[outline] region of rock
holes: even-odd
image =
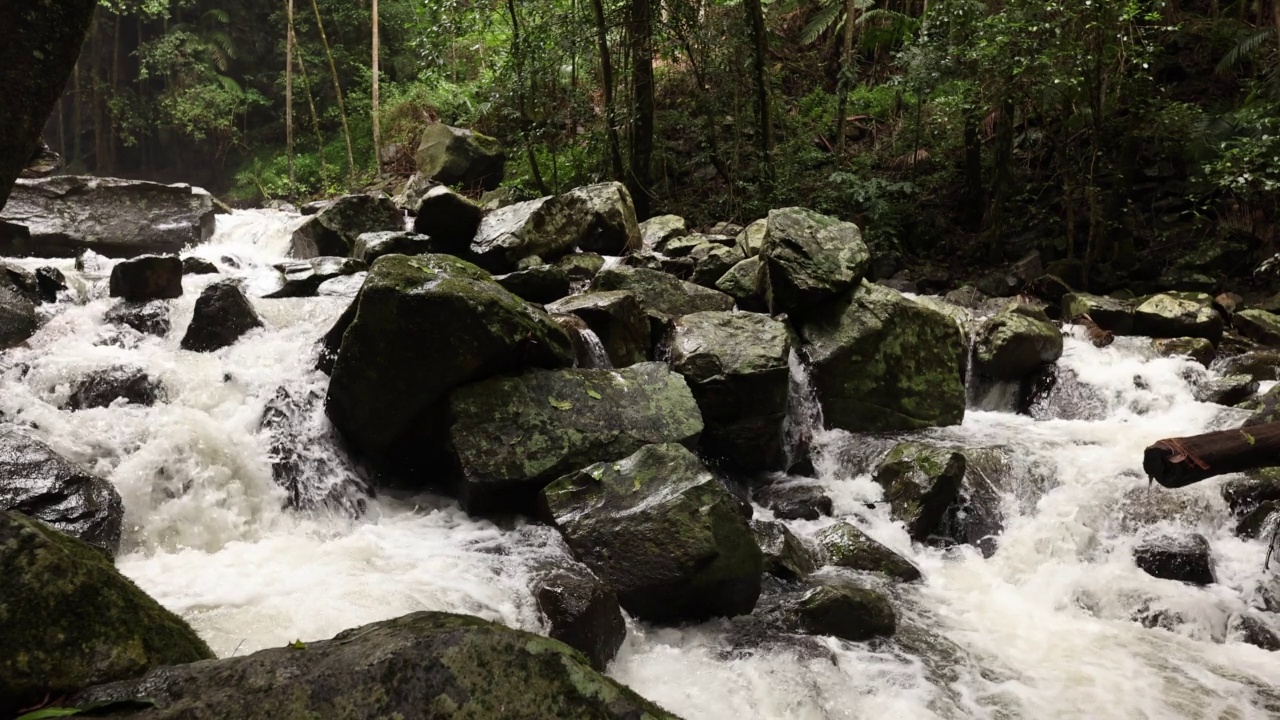
[[[367,270],[367,264],[362,260],[343,257],[316,257],[308,260],[282,263],[273,266],[281,274],[283,285],[279,289],[263,296],[272,299],[315,296],[320,286],[324,283],[335,278],[352,275]]]
[[[351,254],[352,258],[370,265],[380,257],[391,254],[418,255],[430,253],[433,248],[433,239],[425,235],[404,231],[381,231],[383,232],[362,233],[357,239]]]
[[[562,257],[555,265],[562,268],[569,276],[572,281],[590,281],[604,268],[605,262],[603,256],[595,253],[575,253]]]
[[[114,258],[128,258],[148,253],[176,254],[188,246],[204,242],[213,234],[215,215],[211,196],[196,192],[188,185],[164,185],[148,182],[110,178],[55,176],[47,178],[18,181],[0,215],[0,222],[22,226],[22,231],[15,233],[0,232],[0,254],[19,257],[74,257],[79,250],[86,249]]]
[[[854,642],[862,642],[882,637],[890,637],[896,632],[896,613],[888,599],[880,592],[850,578],[825,578],[815,586],[784,601],[783,622],[788,628],[809,634],[831,636]]]
[[[1134,332],[1141,335],[1166,338],[1197,337],[1216,343],[1221,340],[1224,327],[1222,316],[1214,309],[1211,296],[1192,293],[1167,293],[1154,296],[1137,306],[1134,315]]]
[[[615,256],[641,249],[642,239],[632,198],[624,185],[617,182],[608,182],[574,189],[556,200],[560,202],[581,205],[588,220],[585,230],[578,238],[576,244],[582,251]]]
[[[1073,288],[1060,278],[1052,275],[1043,275],[1032,280],[1026,290],[1033,295],[1055,305],[1060,305],[1063,297],[1074,292]]]
[[[619,460],[650,444],[677,443],[694,448],[704,427],[697,405],[683,378],[660,363],[642,363],[623,370],[588,370],[534,371],[518,377],[497,378],[461,387],[449,399],[449,450],[459,474],[457,494],[465,510],[477,514],[530,511],[535,495],[550,481],[594,463]]]
[[[1018,311],[1004,311],[983,322],[978,328],[973,353],[974,369],[985,377],[1003,380],[1019,380],[1039,367],[1056,362],[1063,355],[1064,343],[1060,330],[1045,319],[1033,317]]]
[[[1152,347],[1157,354],[1166,357],[1187,357],[1207,367],[1212,363],[1216,352],[1212,342],[1204,338],[1183,337],[1179,338],[1158,338],[1152,340]]]
[[[245,296],[237,282],[232,279],[214,283],[206,287],[196,301],[192,319],[180,345],[183,350],[199,352],[212,352],[230,346],[246,333],[263,325],[251,303]]]
[[[286,492],[285,508],[305,511],[322,510],[339,513],[350,518],[362,517],[373,494],[372,490],[339,449],[327,422],[323,421],[323,394],[313,389],[280,386],[264,408],[258,430],[268,437],[273,481]]]
[[[1236,293],[1232,292],[1223,292],[1213,298],[1213,307],[1225,316],[1229,317],[1239,310],[1245,309],[1245,302],[1243,297]]]
[[[831,516],[833,512],[833,501],[823,491],[822,486],[810,481],[776,481],[756,490],[753,497],[756,502],[772,511],[776,517],[782,520],[817,520],[823,516]]]
[[[581,294],[558,301],[547,306],[548,312],[559,314],[571,314],[581,318],[600,339],[614,368],[624,368],[651,359],[652,340],[649,322],[633,293],[625,291],[607,291]]]
[[[18,292],[32,303],[38,304],[41,300],[38,281],[34,272],[18,265],[0,261],[0,284],[5,285]]]
[[[663,245],[662,255],[672,258],[686,257],[690,255],[694,249],[702,245],[707,244],[703,236],[692,234],[683,237],[673,238]]]
[[[643,249],[661,252],[667,241],[679,237],[686,237],[689,233],[685,219],[674,215],[662,215],[653,217],[638,225]]]
[[[123,301],[118,303],[105,313],[104,320],[109,323],[128,326],[140,333],[164,337],[170,330],[169,308],[167,304],[159,301],[142,303],[134,303]]]
[[[0,606],[5,612],[5,632],[0,637],[0,716],[12,717],[21,711],[94,684],[133,678],[159,666],[211,659],[214,654],[185,622],[159,605],[116,570],[110,558],[92,546],[17,513],[0,511],[0,567],[5,568],[5,582],[0,584]]]
[[[541,304],[552,303],[569,295],[571,291],[571,281],[566,271],[558,266],[545,265],[540,267],[520,271],[496,277],[497,282],[509,291],[527,301]]]
[[[40,139],[35,150],[27,164],[20,173],[20,177],[26,179],[47,177],[54,174],[63,168],[63,161],[61,156],[50,148],[44,140]]]
[[[181,259],[183,275],[219,274],[220,272],[217,266],[213,263],[205,259],[193,256],[189,256]]]
[[[1241,311],[1235,314],[1232,319],[1233,326],[1240,334],[1249,339],[1267,346],[1274,347],[1280,346],[1280,316],[1261,310],[1250,309]]]
[[[893,518],[904,523],[911,538],[917,541],[923,541],[941,534],[942,524],[950,507],[958,501],[966,469],[966,458],[961,452],[914,443],[905,443],[897,446],[890,452],[875,474],[874,481],[884,488],[886,501],[891,505]]]
[[[440,123],[431,123],[423,130],[419,146],[414,156],[420,174],[444,185],[460,185],[469,190],[495,190],[502,182],[505,176],[506,155],[499,141],[491,137],[466,129],[453,127]]]
[[[415,172],[406,180],[400,190],[392,198],[397,207],[411,214],[416,214],[421,204],[423,197],[432,189],[440,186],[434,181],[425,177],[420,173]]]
[[[92,475],[64,459],[43,443],[11,430],[0,430],[0,510],[14,511],[35,518],[61,532],[79,539],[114,555],[119,545],[124,511],[121,498],[110,482]]]
[[[444,613],[421,612],[345,631],[332,639],[265,650],[246,656],[156,670],[136,680],[99,686],[73,696],[68,702],[79,705],[128,701],[145,695],[155,704],[112,717],[142,720],[275,720],[279,718],[519,718],[523,720],[558,720],[572,718],[679,720],[622,685],[592,670],[584,657],[560,642],[471,617]]]
[[[1065,322],[1072,322],[1082,316],[1087,316],[1102,329],[1121,335],[1132,334],[1134,327],[1134,308],[1132,303],[1084,293],[1070,293],[1062,297],[1062,317]]]
[[[790,376],[788,360],[791,346],[788,326],[765,315],[728,312],[703,312],[682,316],[673,322],[669,345],[671,367],[685,378],[701,411],[706,426],[701,445],[705,452],[728,466],[741,470],[780,470],[785,463],[785,453],[782,441],[782,423],[786,415]]]
[[[403,231],[405,224],[403,213],[387,196],[358,194],[344,196],[331,201],[296,229],[292,235],[289,253],[291,257],[302,259],[330,256],[347,257],[352,255],[359,236],[366,233],[384,231]]]
[[[183,272],[182,262],[177,256],[169,255],[165,256],[150,255],[120,262],[112,268],[110,282],[110,296],[120,297],[127,301],[142,301],[177,298],[183,294],[182,282]]]
[[[1221,488],[1221,495],[1234,515],[1239,517],[1253,510],[1263,503],[1280,501],[1280,468],[1266,468],[1226,481]]]
[[[105,257],[86,248],[76,251],[74,267],[77,272],[88,274],[97,274],[102,273],[108,270],[108,263]]]
[[[870,572],[877,572],[898,580],[909,582],[920,579],[922,574],[912,563],[870,537],[854,526],[846,522],[839,522],[824,529],[817,534],[817,541],[825,551],[827,564],[839,567]]]
[[[1167,532],[1150,536],[1140,541],[1134,551],[1134,557],[1138,567],[1148,574],[1158,578],[1180,581],[1194,585],[1204,586],[1216,583],[1208,539],[1196,533],[1185,532],[1173,533]]]
[[[0,350],[14,347],[28,340],[38,329],[35,303],[13,284],[0,278]]]
[[[662,272],[640,268],[624,267],[602,270],[591,283],[591,291],[628,291],[633,293],[640,305],[649,316],[662,323],[671,318],[704,311],[723,311],[732,310],[734,299],[723,293],[680,280]]]
[[[1280,422],[1280,384],[1269,389],[1261,398],[1258,409],[1244,422],[1243,427],[1249,427]]]
[[[1250,613],[1232,615],[1228,620],[1227,629],[1228,634],[1237,638],[1242,642],[1272,652],[1280,650],[1280,636],[1258,615]]]
[[[943,301],[951,305],[969,310],[976,310],[988,306],[992,298],[972,285],[965,285],[949,292],[943,297]]]
[[[763,245],[768,225],[768,218],[762,218],[751,223],[737,236],[736,241],[737,246],[746,258],[754,258],[758,256]]]
[[[764,558],[764,573],[789,581],[802,579],[815,572],[819,564],[813,551],[798,538],[782,522],[753,520],[750,525]]]
[[[620,609],[616,593],[584,565],[568,560],[557,560],[546,563],[534,572],[531,584],[535,601],[547,625],[548,635],[585,655],[594,670],[603,672],[609,662],[613,659],[626,637],[626,625]]]
[[[696,264],[689,280],[695,284],[714,289],[719,279],[739,262],[743,260],[741,253],[735,248],[718,245],[710,243],[706,243],[694,249],[690,256]]]
[[[1280,352],[1262,350],[1248,352],[1234,356],[1221,358],[1219,371],[1224,374],[1246,374],[1260,381],[1271,381],[1280,380]]]
[[[714,288],[732,297],[740,310],[751,312],[766,312],[768,307],[758,290],[757,281],[760,265],[759,257],[752,257],[737,263],[716,281]]]
[[[1195,387],[1195,397],[1197,401],[1233,407],[1240,404],[1256,395],[1259,388],[1259,382],[1247,375],[1230,375],[1219,377],[1210,377]]]
[[[91,373],[80,382],[69,398],[67,407],[73,411],[85,409],[110,407],[116,400],[122,399],[128,404],[151,406],[164,397],[164,390],[162,385],[148,376],[141,368],[123,367],[113,367]]]
[[[39,267],[35,272],[38,293],[42,302],[53,303],[57,301],[59,293],[66,291],[67,287],[65,276],[60,270],[52,267]]]
[[[624,609],[644,621],[669,623],[751,613],[760,592],[763,559],[747,521],[730,493],[687,448],[676,444],[649,445],[627,458],[593,465],[555,481],[539,495],[540,516],[558,528],[577,558],[614,588]]]
[[[772,313],[807,311],[858,286],[869,266],[870,254],[856,225],[836,220],[801,207],[770,211],[761,251],[760,288]]]
[[[828,426],[855,432],[899,431],[957,424],[963,419],[965,400],[961,361],[966,349],[957,323],[946,315],[911,301],[894,291],[865,282],[859,288],[841,300],[814,311],[798,328],[811,364],[814,386]]]
[[[414,224],[414,233],[431,237],[436,252],[447,252],[451,254],[464,254],[478,231],[484,214],[482,208],[467,198],[443,186],[437,186],[429,191],[418,206]]]

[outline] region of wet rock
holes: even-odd
[[[128,404],[151,406],[164,398],[164,387],[157,381],[152,379],[141,368],[121,367],[114,367],[90,373],[80,382],[69,398],[67,407],[72,410],[109,407],[116,401],[122,399]]]
[[[701,245],[705,244],[705,240],[700,235],[693,234],[671,239],[663,246],[662,255],[671,258],[681,258],[689,256],[693,250]]]
[[[826,563],[838,567],[869,572],[876,572],[901,581],[910,582],[922,578],[919,569],[906,559],[868,536],[858,528],[846,522],[839,522],[824,529],[817,534],[816,539],[826,554]]]
[[[1036,297],[1040,298],[1052,304],[1059,305],[1065,296],[1074,292],[1073,288],[1059,277],[1046,274],[1032,280],[1026,290]]]
[[[1259,539],[1269,535],[1275,528],[1277,513],[1280,509],[1280,501],[1264,501],[1240,517],[1236,525],[1235,532],[1238,537],[1249,539]]]
[[[573,282],[590,281],[604,268],[605,262],[604,256],[594,253],[573,253],[564,257],[557,261],[556,266],[564,270]]]
[[[351,448],[375,461],[405,461],[422,455],[418,433],[431,432],[450,392],[461,385],[499,373],[531,367],[570,367],[575,360],[568,336],[546,313],[534,308],[497,284],[486,271],[449,255],[389,256],[375,261],[358,296],[324,341],[333,358],[326,412]]]
[[[57,301],[59,293],[67,290],[65,275],[59,270],[51,267],[39,267],[35,272],[38,293],[41,301],[47,303],[53,303]]]
[[[1224,327],[1222,316],[1213,308],[1211,296],[1197,293],[1167,293],[1153,296],[1138,306],[1134,313],[1134,332],[1140,335],[1165,338],[1200,337],[1215,343],[1221,340]]]
[[[1143,539],[1134,550],[1134,558],[1139,568],[1148,574],[1158,578],[1178,581],[1195,585],[1206,586],[1216,582],[1208,539],[1201,535],[1188,532],[1162,532]]]
[[[1238,641],[1272,652],[1280,651],[1280,637],[1270,624],[1254,613],[1243,613],[1234,615],[1228,620],[1227,629],[1228,635],[1238,639]]]
[[[1238,517],[1249,512],[1263,503],[1280,501],[1280,468],[1267,468],[1253,471],[1241,477],[1235,477],[1223,483],[1220,491],[1230,510]]]
[[[524,720],[558,720],[574,718],[678,720],[625,687],[590,668],[585,658],[560,642],[472,617],[442,613],[421,612],[341,632],[335,639],[261,651],[251,655],[156,670],[136,680],[95,687],[69,699],[74,705],[125,701],[146,695],[155,705],[113,716],[141,720],[277,720],[286,708],[298,717],[421,718],[520,718]]]
[[[594,465],[556,480],[539,495],[540,515],[558,528],[577,557],[616,590],[623,608],[639,618],[660,624],[750,613],[760,593],[763,558],[748,524],[730,493],[687,448],[676,444],[648,445],[629,457]]]
[[[0,283],[14,289],[30,301],[37,304],[41,301],[38,281],[34,272],[18,265],[0,261]]]
[[[44,443],[12,430],[0,430],[0,510],[14,511],[35,518],[61,532],[80,539],[112,554],[117,551],[122,531],[123,509],[121,498],[110,482],[92,475],[61,457]]]
[[[273,481],[286,492],[285,508],[308,511],[324,508],[354,518],[364,516],[373,491],[338,448],[336,439],[323,421],[323,395],[315,390],[281,386],[265,407],[258,429],[269,437]]]
[[[182,282],[183,270],[182,261],[176,256],[148,255],[120,262],[112,268],[110,280],[110,297],[119,297],[130,302],[177,298],[183,294]]]
[[[182,258],[182,271],[184,275],[220,274],[220,272],[217,266],[213,263],[205,259],[193,256]]]
[[[626,627],[615,591],[603,582],[585,565],[566,559],[556,559],[542,564],[533,574],[531,586],[536,604],[547,625],[548,635],[585,655],[594,669],[603,672],[608,663],[613,659],[626,637]]]
[[[37,331],[37,319],[34,302],[12,283],[6,279],[0,279],[0,350],[14,347],[28,340]]]
[[[1121,335],[1132,334],[1134,327],[1134,307],[1130,302],[1084,293],[1071,293],[1062,297],[1062,317],[1065,322],[1071,322],[1083,316],[1087,316],[1102,329]]]
[[[987,377],[1003,380],[1020,380],[1040,366],[1056,362],[1063,354],[1064,342],[1060,331],[1044,317],[1035,317],[1029,313],[1008,310],[986,320],[978,329],[974,349],[974,365],[977,372]]]
[[[1202,382],[1197,384],[1194,390],[1196,401],[1211,403],[1232,407],[1240,404],[1256,395],[1259,388],[1259,382],[1247,375],[1231,375],[1219,377],[1208,377]]]
[[[289,256],[303,260],[319,257],[350,257],[360,235],[371,232],[388,231],[404,231],[404,214],[387,196],[358,194],[344,196],[329,202],[296,230],[292,235]]]
[[[788,359],[791,348],[789,330],[786,325],[767,316],[750,313],[705,312],[686,315],[673,321],[670,339],[670,366],[685,378],[697,402],[706,426],[700,446],[710,455],[737,470],[780,470],[785,461],[781,427],[786,413],[790,376]]]
[[[1217,370],[1223,374],[1246,374],[1260,381],[1269,381],[1280,380],[1280,352],[1261,350],[1247,352],[1234,356],[1219,358]]]
[[[74,267],[77,272],[89,274],[96,274],[105,272],[108,268],[108,263],[105,257],[86,248],[76,251]]]
[[[624,368],[650,359],[652,344],[649,321],[632,293],[625,291],[607,291],[581,294],[558,301],[547,306],[548,312],[559,314],[571,314],[581,318],[600,339],[614,368]]]
[[[894,291],[865,282],[859,289],[842,299],[814,311],[798,328],[813,369],[813,383],[828,426],[855,432],[901,431],[961,423],[965,407],[961,360],[965,351],[959,328],[952,318],[912,301]]]
[[[1216,353],[1213,343],[1203,338],[1182,337],[1180,338],[1158,338],[1152,340],[1152,347],[1159,355],[1167,357],[1187,357],[1208,368],[1213,361]]]
[[[459,388],[449,399],[449,450],[459,474],[457,493],[464,508],[475,514],[510,511],[528,512],[537,493],[550,481],[594,463],[619,460],[650,444],[677,443],[694,448],[704,426],[697,406],[683,378],[660,363],[642,363],[623,370],[585,370],[535,371],[515,378],[496,378]]]
[[[690,254],[696,265],[689,280],[695,284],[710,288],[716,288],[717,282],[743,258],[740,252],[735,248],[707,243],[699,246]]]
[[[308,260],[282,263],[273,266],[281,275],[282,287],[264,296],[272,299],[315,296],[320,286],[327,281],[340,277],[352,275],[367,270],[365,261],[343,257],[317,257]]]
[[[1259,406],[1245,422],[1243,427],[1251,427],[1280,421],[1280,385],[1275,385],[1259,399]]]
[[[758,257],[752,257],[737,263],[716,281],[714,287],[733,298],[738,308],[744,311],[753,312],[764,312],[768,310],[763,297],[759,292],[757,282],[760,265]]]
[[[1264,345],[1272,347],[1280,346],[1280,316],[1261,310],[1251,310],[1238,311],[1232,318],[1233,327],[1244,337]]]
[[[822,577],[810,588],[784,597],[773,614],[786,629],[808,634],[831,636],[854,642],[861,642],[884,637],[890,637],[896,632],[896,612],[886,596],[865,583],[852,578],[835,577]]]
[[[830,218],[801,207],[770,211],[761,252],[760,288],[772,313],[806,311],[816,305],[831,300],[858,286],[869,266],[870,254],[856,225]]]
[[[784,480],[771,483],[756,490],[754,494],[754,501],[771,510],[777,518],[784,520],[816,520],[823,516],[831,516],[833,512],[833,502],[824,492],[822,486],[812,481],[804,480]]]
[[[966,471],[967,459],[961,452],[913,443],[905,443],[897,446],[888,455],[874,476],[875,482],[884,488],[886,501],[891,505],[893,518],[903,522],[913,540],[922,541],[939,534],[948,509],[957,502]]]
[[[497,282],[509,291],[527,301],[542,304],[552,303],[569,295],[571,291],[571,281],[566,271],[558,266],[545,265],[496,277]]]
[[[435,246],[434,251],[455,254],[465,253],[480,226],[484,214],[482,208],[467,198],[443,186],[438,186],[428,191],[417,208],[413,231],[420,235],[429,236]]]
[[[158,666],[212,659],[213,653],[189,626],[140,590],[114,568],[111,559],[95,547],[17,513],[0,511],[0,566],[5,569],[5,582],[0,584],[0,608],[5,608],[5,632],[0,635],[0,715],[12,717],[22,710],[91,685],[136,677]]]
[[[583,251],[615,256],[642,249],[642,238],[638,225],[633,200],[625,186],[615,181],[577,188],[556,199],[560,202],[580,206],[580,211],[587,219],[586,225],[577,239],[576,245]]]
[[[794,534],[782,522],[751,520],[752,531],[764,557],[764,572],[780,579],[790,581],[804,578],[816,571],[820,563],[815,552]]]
[[[0,211],[0,221],[22,226],[26,232],[0,234],[0,254],[19,257],[74,257],[79,250],[86,249],[114,258],[127,258],[149,253],[177,253],[187,246],[204,242],[213,234],[215,215],[211,196],[186,185],[166,185],[140,181],[63,175],[17,182],[7,204]]]
[[[422,132],[420,143],[414,155],[418,170],[421,175],[444,185],[460,185],[470,190],[496,190],[505,177],[506,156],[500,141],[469,129],[453,127],[438,122],[429,124]]]
[[[433,238],[415,232],[397,231],[384,231],[360,234],[352,251],[352,257],[370,265],[380,257],[391,254],[414,255],[426,254],[432,252]]]
[[[438,185],[436,182],[424,176],[420,173],[414,172],[400,187],[399,192],[395,193],[392,198],[397,207],[411,214],[416,214],[425,194]]]
[[[123,301],[118,303],[105,313],[104,320],[109,323],[131,327],[139,333],[163,337],[168,334],[170,328],[169,309],[168,304],[160,301],[139,303],[134,303]]]
[[[643,248],[652,251],[661,252],[667,242],[673,238],[689,236],[688,227],[685,219],[674,215],[662,215],[653,217],[638,225]]]
[[[196,301],[192,319],[180,344],[181,349],[198,352],[212,352],[232,345],[247,332],[263,327],[263,323],[236,281],[224,280],[207,286]]]
[[[763,246],[768,224],[767,218],[762,218],[749,224],[736,238],[736,244],[746,258],[753,258],[758,256]]]
[[[640,268],[624,267],[609,268],[599,273],[591,284],[592,291],[628,291],[634,294],[641,307],[652,317],[663,323],[668,319],[698,312],[732,310],[733,299],[723,293],[680,280],[662,272]]]

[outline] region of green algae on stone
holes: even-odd
[[[1047,321],[1017,311],[1005,311],[987,320],[979,327],[974,348],[974,369],[988,377],[1005,380],[1017,380],[1041,366],[1055,362],[1063,355],[1064,341],[1058,328]]]
[[[813,306],[833,299],[856,286],[863,278],[870,265],[870,253],[857,226],[804,208],[787,208],[770,211],[759,255],[761,261],[760,288],[772,313],[807,311]]]
[[[958,451],[914,443],[902,443],[892,450],[874,475],[875,482],[884,488],[885,498],[890,504],[893,518],[904,523],[912,540],[922,541],[938,533],[948,510],[958,499],[966,471],[967,457]]]
[[[1170,292],[1156,295],[1143,302],[1134,310],[1134,333],[1141,335],[1162,338],[1185,337],[1199,337],[1216,344],[1222,338],[1224,323],[1222,316],[1214,309],[1212,297],[1206,294]]]
[[[763,312],[768,310],[764,300],[758,289],[758,280],[760,261],[758,257],[751,257],[737,263],[722,275],[715,283],[716,289],[727,294],[733,298],[740,310],[751,312]]]
[[[1232,318],[1233,325],[1240,334],[1249,339],[1267,346],[1280,347],[1280,315],[1273,314],[1262,310],[1251,309],[1238,312]]]
[[[922,578],[920,571],[909,561],[867,535],[856,527],[846,522],[839,522],[824,529],[818,533],[816,539],[825,551],[827,564],[850,569],[881,573],[891,578],[909,582]]]
[[[1066,322],[1072,322],[1083,316],[1087,316],[1101,328],[1122,335],[1132,334],[1134,327],[1134,305],[1130,302],[1084,293],[1070,293],[1062,296],[1062,319]]]
[[[593,279],[591,291],[631,291],[647,313],[664,318],[681,316],[695,312],[732,309],[734,300],[724,293],[681,280],[664,272],[643,268],[623,266],[603,270]]]

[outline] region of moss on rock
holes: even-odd
[[[770,309],[774,313],[807,311],[817,304],[831,300],[853,288],[862,280],[870,264],[870,253],[857,226],[804,208],[786,208],[770,211],[758,256],[761,260],[760,287]]]
[[[895,579],[910,582],[921,578],[921,572],[909,561],[868,536],[858,528],[846,522],[839,522],[820,531],[817,536],[817,541],[825,551],[827,564],[850,569],[881,573]]]

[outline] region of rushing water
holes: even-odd
[[[877,443],[813,427],[815,412],[798,359],[791,435],[810,442],[820,482],[835,501],[836,513],[921,565],[926,581],[896,590],[900,632],[893,642],[858,644],[824,639],[837,661],[792,649],[731,647],[727,620],[674,630],[631,623],[629,637],[609,673],[689,720],[773,718],[1269,718],[1280,713],[1280,660],[1231,636],[1229,618],[1256,603],[1257,587],[1271,576],[1264,568],[1265,543],[1238,539],[1214,481],[1176,491],[1150,488],[1140,469],[1142,449],[1156,439],[1229,426],[1241,413],[1195,402],[1189,362],[1153,357],[1140,339],[1122,339],[1102,350],[1073,335],[1060,364],[1077,378],[1037,404],[1031,416],[971,410],[962,426],[923,433],[942,442],[1002,449],[1007,459],[1005,476],[989,479],[1001,498],[1005,529],[990,559],[969,546],[944,550],[911,545],[904,530],[890,521],[878,488],[864,472]],[[187,276],[184,296],[172,304],[173,331],[164,340],[105,325],[104,273],[77,275],[69,263],[29,260],[24,266],[57,265],[71,276],[74,303],[61,303],[29,345],[0,355],[0,413],[117,485],[128,511],[120,569],[167,606],[182,614],[222,656],[331,636],[345,628],[426,608],[470,613],[527,629],[540,628],[526,582],[532,558],[566,551],[554,531],[533,524],[501,525],[469,518],[446,498],[379,496],[359,520],[322,510],[304,513],[282,510],[286,494],[272,482],[272,436],[260,427],[264,409],[283,385],[298,396],[325,392],[326,377],[314,369],[317,341],[349,301],[350,282],[317,299],[255,300],[266,325],[220,353],[194,354],[177,348],[199,290],[217,276]],[[269,288],[296,217],[248,212],[220,218],[216,237],[191,253],[213,260],[255,288]],[[1200,589],[1153,578],[1136,568],[1130,553],[1141,533],[1167,525],[1192,526],[1211,539],[1219,583]],[[69,412],[58,409],[79,377],[118,363],[139,366],[164,383],[168,400],[150,409],[132,406]],[[313,484],[322,491],[355,475],[328,442],[322,414],[311,413],[292,427],[316,454]],[[1149,629],[1133,618],[1162,612],[1169,629]],[[835,520],[788,523],[803,538]]]

